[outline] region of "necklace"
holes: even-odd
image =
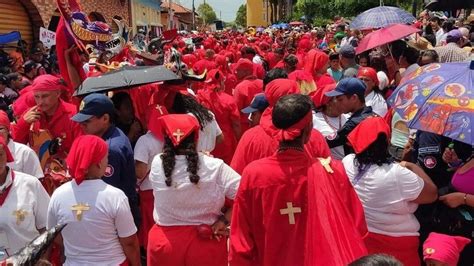
[[[288,150],[295,150],[299,151],[304,152],[304,148],[303,147],[295,146],[285,146],[281,147],[281,145],[278,149],[278,152],[282,152]]]
[[[339,125],[337,128],[330,123],[328,118],[323,112],[322,114],[325,121],[333,130],[337,132],[341,127],[342,125],[342,121],[341,116],[338,117],[338,121]]]

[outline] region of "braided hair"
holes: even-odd
[[[179,93],[177,93],[174,100],[172,108],[176,114],[186,114],[191,113],[198,119],[201,130],[210,122],[214,119],[210,111],[202,105],[196,100],[191,96],[186,95]]]
[[[168,187],[170,187],[172,183],[171,177],[175,166],[175,155],[185,155],[187,160],[187,171],[189,174],[190,181],[195,184],[198,183],[200,178],[197,172],[199,168],[199,159],[194,140],[195,139],[194,134],[196,133],[192,133],[182,141],[179,145],[175,147],[169,137],[165,136],[165,141],[163,151],[161,157],[163,164],[163,168],[165,175],[165,182]]]

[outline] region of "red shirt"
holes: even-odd
[[[74,140],[78,137],[83,134],[83,132],[79,124],[71,120],[71,119],[77,112],[76,106],[72,105],[61,100],[53,116],[48,121],[45,115],[42,115],[40,119],[33,124],[33,130],[43,129],[48,130],[53,138],[61,138],[62,140],[60,148],[58,153],[68,154]],[[12,134],[15,141],[27,144],[29,143],[30,131],[31,124],[29,124],[21,117],[16,124],[12,125]]]
[[[252,163],[244,170],[234,204],[231,229],[229,262],[231,266],[271,266],[302,265],[306,266],[321,265],[345,265],[367,254],[363,239],[368,233],[362,205],[349,180],[340,161],[333,161],[330,165],[334,173],[330,174],[321,164],[318,159],[312,158],[304,152],[293,150],[286,150]]]

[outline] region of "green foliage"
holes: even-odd
[[[242,4],[239,8],[236,14],[236,18],[235,22],[236,24],[245,28],[247,25],[247,9],[246,4]]]
[[[210,24],[214,22],[217,18],[217,16],[215,12],[212,7],[208,4],[207,3],[203,3],[197,8],[197,12],[202,19],[203,19],[205,23]]]
[[[380,0],[298,0],[296,4],[296,8],[299,12],[303,12],[307,16],[318,19],[331,19],[337,15],[348,18],[353,17],[368,9],[379,6],[380,4]],[[413,1],[419,1],[417,0],[384,0],[384,5],[398,6],[410,12]]]

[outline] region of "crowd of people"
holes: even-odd
[[[406,120],[386,102],[392,92],[422,66],[432,63],[467,62],[474,59],[474,15],[461,19],[448,19],[440,14],[423,11],[414,25],[420,33],[357,55],[356,48],[366,32],[352,29],[339,17],[324,29],[303,27],[246,32],[192,33],[178,36],[164,45],[164,56],[177,53],[173,60],[165,59],[165,64],[179,73],[185,71],[206,77],[202,80],[183,78],[79,97],[72,96],[82,76],[101,76],[107,69],[103,65],[111,62],[90,63],[87,52],[74,47],[63,51],[47,50],[40,41],[31,45],[19,40],[17,49],[0,49],[0,261],[12,256],[41,233],[59,224],[67,224],[43,257],[44,263],[72,265],[162,265],[419,265],[474,265],[474,236],[474,146],[430,132],[409,128]],[[61,52],[69,68],[67,72],[60,72],[57,52]],[[147,64],[130,51],[126,63]],[[71,61],[75,54],[80,60],[80,68],[73,69]]]

